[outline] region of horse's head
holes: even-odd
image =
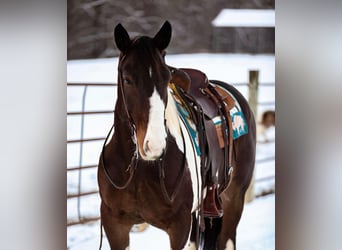
[[[166,147],[167,131],[165,123],[165,111],[168,96],[167,89],[170,78],[170,72],[164,60],[164,51],[170,42],[171,36],[171,27],[170,23],[166,21],[159,31],[153,38],[145,36],[137,37],[131,40],[124,27],[120,24],[117,25],[114,32],[115,41],[118,48],[121,52],[119,61],[118,74],[119,96],[122,95],[124,105],[130,119],[136,129],[136,141],[139,153],[144,160],[156,160],[162,155]]]

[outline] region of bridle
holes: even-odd
[[[124,86],[122,78],[122,72],[120,68],[118,70],[118,82],[119,86],[118,86],[121,90],[121,97],[123,101],[123,105],[125,110],[126,115],[128,118],[128,123],[130,128],[130,132],[132,136],[136,136],[136,127],[134,122],[128,110],[128,107],[125,96]],[[120,55],[119,60],[119,65],[121,65],[122,61],[125,59],[126,55]]]
[[[105,162],[104,156],[105,146],[107,143],[108,139],[114,128],[114,124],[113,124],[105,140],[102,148],[101,157],[102,165],[106,176],[112,185],[117,189],[121,190],[127,188],[132,180],[138,161],[138,154],[137,149],[134,153],[130,163],[126,169],[127,170],[124,171],[129,172],[129,176],[125,184],[121,186],[115,183],[113,179],[110,175],[106,167]],[[128,118],[128,122],[130,130],[130,133],[132,137],[136,138],[136,127],[130,114],[128,110],[128,108],[125,96],[124,89],[124,85],[122,81],[122,73],[120,69],[119,68],[118,83],[122,100],[123,100],[123,104],[126,114]],[[119,60],[119,66],[125,57],[125,55],[120,55]]]
[[[182,183],[186,172],[186,147],[183,132],[181,132],[183,144],[184,151],[183,156],[182,173],[177,176],[176,186],[171,195],[168,194],[165,183],[165,162],[164,157],[165,157],[169,142],[169,132],[167,132],[167,138],[166,147],[162,155],[155,161],[158,165],[160,186],[161,186],[161,190],[166,201],[170,204],[172,203],[179,192]],[[113,124],[104,142],[102,149],[101,156],[101,160],[104,172],[107,178],[113,186],[115,188],[119,190],[126,189],[132,181],[139,159],[138,150],[135,150],[130,163],[124,172],[129,172],[129,176],[126,182],[122,185],[117,184],[110,175],[106,167],[104,156],[105,148],[110,135],[114,128],[114,124]],[[129,112],[125,96],[124,85],[122,79],[122,73],[119,68],[118,85],[121,91],[120,90],[121,97],[123,101],[123,105],[128,119],[128,124],[130,129],[130,133],[132,137],[136,138],[136,127],[134,122]],[[120,55],[119,60],[119,66],[125,57],[125,55]]]

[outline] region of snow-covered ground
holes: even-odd
[[[259,83],[275,83],[275,63],[273,55],[216,54],[185,54],[181,55],[166,55],[166,61],[170,66],[196,68],[206,73],[209,79],[219,79],[232,84],[237,83],[248,83],[248,70],[259,70]],[[239,225],[237,243],[239,249],[274,249],[274,194],[256,199],[246,205]],[[67,83],[115,83],[117,78],[117,57],[107,59],[97,59],[68,61],[67,68]],[[68,249],[77,250],[97,249],[99,242],[99,222],[84,225],[70,226],[67,231]],[[84,142],[82,155],[80,159],[80,143],[71,143],[67,145],[68,168],[80,165],[92,165],[97,163],[103,141]],[[104,110],[113,110],[117,92],[111,87],[88,87],[86,91],[85,111]],[[150,226],[144,233],[131,233],[131,250],[146,249],[169,249],[167,234]],[[77,193],[78,185],[80,180],[82,192],[97,190],[96,168],[79,171],[68,171],[67,182],[68,195]],[[112,114],[103,114],[99,115],[87,115],[84,119],[84,138],[104,137],[112,124],[113,118]],[[255,171],[255,180],[275,175],[275,165],[274,160],[264,162],[259,160],[268,157],[273,157],[275,152],[275,144],[274,142],[267,144],[257,144],[257,161]],[[83,197],[80,201],[80,208],[81,216],[92,217],[99,215],[99,198],[98,194]],[[68,112],[81,111],[84,86],[69,86],[67,91],[68,105]],[[80,138],[81,115],[67,117],[68,140]],[[259,102],[270,102],[275,101],[274,86],[260,86],[259,93]],[[255,193],[260,194],[274,189],[275,179],[271,178],[255,184]],[[69,221],[77,218],[77,198],[67,200],[67,215]],[[275,110],[275,104],[265,106],[259,106],[258,110],[259,116],[265,110]],[[237,86],[244,96],[248,98],[248,86]],[[105,239],[103,249],[109,249]]]
[[[245,205],[242,217],[237,230],[237,249],[242,250],[271,250],[275,249],[275,210],[274,205],[275,199],[275,195],[274,194],[261,197],[256,199],[252,202]],[[96,222],[86,225],[79,225],[68,228],[68,249],[73,250],[91,250],[99,248],[100,240],[100,222]],[[166,233],[150,225],[144,232],[130,232],[130,250],[159,250],[170,249],[169,240]],[[102,249],[106,250],[110,249],[106,238],[104,236]]]

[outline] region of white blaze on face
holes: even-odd
[[[161,156],[166,146],[166,140],[167,136],[164,122],[164,118],[165,105],[156,89],[155,88],[152,95],[149,99],[150,106],[149,117],[146,133],[143,144],[143,149],[144,151],[142,155],[141,155],[144,160],[154,160]]]

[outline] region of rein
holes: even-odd
[[[186,166],[186,148],[184,136],[182,130],[181,133],[183,142],[184,154],[183,161],[183,165],[182,163],[183,169],[181,175],[177,177],[176,186],[173,192],[170,197],[166,189],[165,181],[165,169],[164,162],[165,162],[163,158],[160,158],[158,163],[159,175],[160,184],[163,195],[166,201],[171,204],[174,200],[180,190],[181,185],[185,175],[186,169],[185,164]]]
[[[178,176],[176,181],[177,185],[171,195],[168,194],[165,183],[165,164],[164,166],[165,161],[164,157],[166,153],[160,158],[156,160],[158,165],[159,175],[159,179],[161,190],[166,201],[171,204],[179,192],[182,183],[185,175],[186,169],[185,164],[186,166],[186,147],[183,132],[181,132],[182,136],[184,152],[183,163],[183,168],[182,173]],[[105,146],[112,131],[114,127],[114,124],[110,130],[106,138],[102,148],[102,155],[101,159],[103,168],[106,176],[110,182],[116,189],[121,190],[126,189],[132,181],[138,162],[138,156],[137,152],[135,152],[128,167],[127,166],[126,172],[129,172],[129,176],[125,184],[121,186],[115,183],[113,179],[110,175],[105,165],[104,154]]]
[[[101,155],[102,155],[101,159],[103,168],[106,176],[112,185],[117,189],[121,190],[127,188],[132,180],[134,174],[135,168],[136,170],[138,160],[137,153],[138,152],[135,152],[128,167],[127,166],[126,172],[129,172],[129,177],[125,184],[121,186],[115,183],[113,179],[111,177],[106,167],[105,168],[105,163],[104,154],[105,146],[110,135],[114,127],[114,125],[113,124],[104,142],[102,149]]]

